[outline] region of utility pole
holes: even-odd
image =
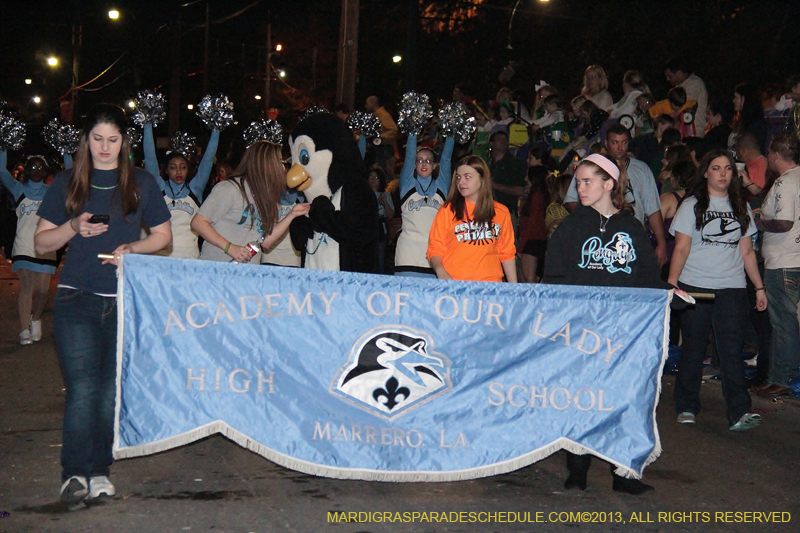
[[[419,27],[420,23],[419,4],[419,0],[408,0],[408,35],[405,56],[405,91],[414,90],[416,86],[417,54]]]
[[[265,113],[268,116],[270,108],[271,94],[271,69],[272,45],[271,22],[267,25],[266,62],[265,91],[264,101]]]
[[[210,38],[210,0],[206,0],[206,15],[204,33],[205,42],[204,43],[204,64],[203,87],[203,95],[208,94],[209,80],[209,60]]]
[[[181,43],[182,25],[179,11],[173,38],[172,71],[168,111],[168,132],[169,136],[178,131],[180,126],[181,85]]]
[[[79,22],[72,24],[72,46],[73,50],[72,67],[72,80],[71,103],[71,110],[72,122],[77,116],[78,87],[79,81],[80,55],[82,43],[82,24]]]
[[[340,27],[340,35],[338,52],[337,87],[336,103],[345,103],[350,109],[354,109],[358,43],[359,9],[359,0],[342,0],[342,9]]]

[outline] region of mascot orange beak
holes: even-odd
[[[300,192],[304,191],[310,187],[312,183],[312,179],[306,172],[304,167],[300,163],[295,163],[289,170],[286,176],[287,186]]]

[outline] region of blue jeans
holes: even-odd
[[[116,298],[106,297],[71,289],[59,288],[56,294],[54,305],[54,337],[65,384],[66,394],[61,457],[63,482],[73,476],[87,476],[109,475],[109,467],[113,461],[112,451],[115,413],[117,317]]]
[[[797,315],[800,298],[800,267],[789,269],[766,269],[764,279],[768,300],[768,308],[773,330],[772,339],[772,347],[769,372],[769,382],[788,388],[790,380],[798,375],[798,368],[800,364],[800,326]]]
[[[746,289],[706,289],[679,283],[680,288],[689,292],[715,293],[715,300],[697,300],[697,304],[684,310],[681,317],[681,328],[683,335],[683,347],[679,363],[674,394],[676,413],[689,412],[696,414],[701,411],[700,392],[702,377],[702,366],[712,326],[719,355],[723,394],[727,404],[727,416],[729,425],[735,424],[742,415],[751,410],[751,400],[747,389],[741,352],[743,347],[745,330],[749,320],[748,302]]]

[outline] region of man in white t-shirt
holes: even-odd
[[[789,381],[797,376],[800,363],[800,325],[797,314],[800,301],[800,165],[800,141],[792,135],[782,133],[776,135],[770,143],[767,157],[770,168],[780,174],[765,198],[760,213],[761,217],[756,219],[757,226],[763,233],[762,254],[765,260],[764,284],[769,303],[768,307],[773,330],[773,343],[770,357],[769,384],[757,391],[760,397],[773,397],[790,394]]]
[[[685,59],[672,59],[667,64],[665,68],[665,76],[668,82],[674,87],[680,86],[686,91],[687,99],[697,101],[697,110],[695,114],[694,121],[697,137],[703,137],[705,133],[706,123],[706,113],[708,101],[708,93],[705,84],[702,79],[692,73],[692,69],[687,66]]]

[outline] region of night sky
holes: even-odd
[[[394,106],[404,91],[412,88],[428,94],[435,100],[449,101],[455,83],[467,82],[476,96],[491,99],[499,86],[497,75],[511,58],[522,64],[511,84],[532,96],[534,83],[543,78],[560,89],[568,99],[579,92],[583,68],[595,62],[605,67],[610,79],[612,96],[621,97],[621,75],[628,69],[641,70],[658,99],[665,97],[668,86],[663,76],[663,65],[670,56],[686,54],[694,61],[696,73],[706,81],[711,97],[729,98],[736,83],[747,81],[779,93],[787,76],[800,71],[800,49],[796,45],[796,30],[800,23],[800,2],[771,0],[661,1],[620,2],[579,0],[521,1],[511,31],[512,50],[507,50],[509,20],[515,0],[442,0],[433,2],[402,0],[361,0],[356,104],[360,106],[367,95],[375,93]],[[203,129],[186,105],[197,102],[203,97],[205,1],[50,0],[4,3],[0,88],[0,98],[24,113],[30,124],[40,124],[59,114],[58,98],[68,94],[71,81],[73,28],[82,27],[79,85],[88,82],[121,57],[107,72],[78,93],[78,114],[98,100],[123,104],[139,90],[157,88],[168,96],[174,73],[180,74],[180,103],[180,129]],[[340,3],[336,0],[262,0],[240,15],[224,20],[256,0],[210,0],[211,24],[209,46],[208,93],[224,92],[234,103],[241,128],[261,115],[263,106],[255,97],[263,94],[267,23],[272,22],[273,44],[282,43],[285,49],[272,58],[276,68],[287,70],[284,82],[272,80],[272,103],[289,123],[298,111],[317,103],[331,108],[335,103],[336,54],[339,32]],[[113,7],[120,11],[120,20],[111,21],[106,13]],[[61,60],[55,69],[45,61],[51,53]],[[399,64],[391,63],[395,53],[405,58]],[[419,18],[408,12],[417,3]],[[32,103],[33,96],[41,96],[41,104]]]

